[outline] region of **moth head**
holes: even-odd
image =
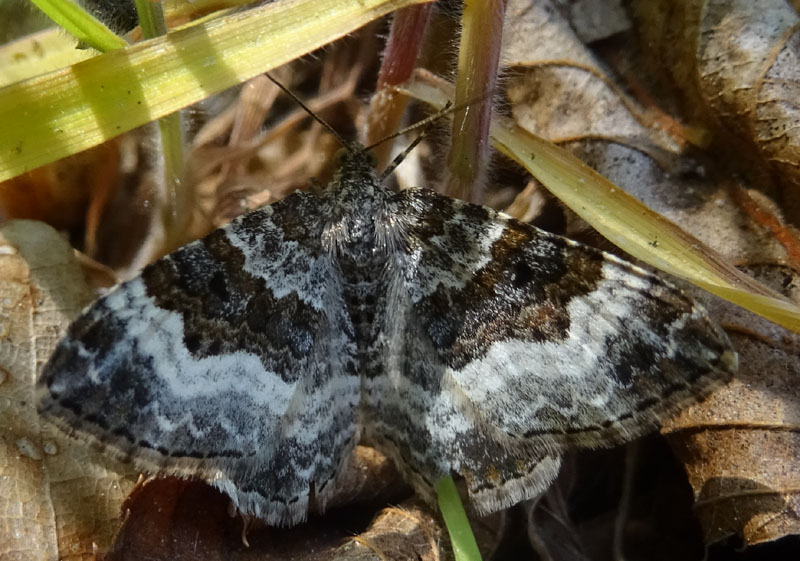
[[[334,156],[334,164],[337,169],[348,168],[361,170],[368,169],[372,172],[378,163],[374,155],[368,151],[358,142],[349,142],[342,148],[337,151]]]

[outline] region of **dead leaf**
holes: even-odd
[[[403,479],[392,462],[385,456],[373,448],[365,446],[357,446],[355,451],[343,473],[337,481],[335,490],[325,506],[326,511],[332,510],[345,505],[385,502],[406,496],[412,493],[411,488]],[[314,512],[321,514],[322,510],[315,504]]]
[[[353,538],[339,549],[331,558],[340,561],[364,561],[405,560],[438,561],[443,558],[440,549],[444,536],[440,522],[430,512],[428,508],[412,502],[404,506],[384,509],[371,524],[368,530]]]
[[[346,559],[338,550],[350,536],[365,529],[375,510],[375,506],[408,496],[411,492],[389,460],[371,448],[358,446],[323,513],[317,504],[306,524],[290,529],[268,527],[259,520],[238,516],[228,497],[205,483],[171,478],[154,478],[137,487],[125,502],[126,517],[121,529],[104,560],[111,561],[149,559],[209,561],[219,559],[278,559],[311,560]],[[367,529],[369,536],[381,536],[387,531],[385,526]],[[401,531],[402,523],[394,531]]]
[[[564,6],[563,8],[570,23],[582,42],[589,43],[608,38],[628,29],[631,23],[624,9],[620,0],[561,0],[560,4]]]
[[[669,435],[674,448],[685,464],[696,498],[695,511],[704,528],[706,543],[713,543],[735,533],[748,545],[774,540],[786,535],[800,533],[800,390],[797,383],[800,378],[800,336],[737,308],[717,302],[707,303],[725,325],[740,356],[745,357],[734,380],[703,403],[688,409],[662,430]],[[800,276],[792,269],[778,265],[764,265],[752,268],[759,278],[782,290],[796,301],[800,300]]]
[[[173,478],[160,478],[151,480],[135,489],[125,502],[126,518],[108,553],[103,556],[104,561],[115,561],[149,559],[155,561],[160,559],[176,561],[193,559],[200,561],[226,558],[233,551],[244,550],[242,520],[228,515],[228,498],[206,484]]]
[[[752,184],[780,203],[791,223],[800,222],[800,113],[797,105],[800,65],[800,17],[787,1],[719,1],[711,0],[655,1],[646,0],[631,3],[644,50],[649,53],[652,67],[663,69],[663,85],[677,90],[691,118],[707,123],[714,133],[714,143],[721,152],[728,152],[725,164],[747,175]]]
[[[671,220],[734,262],[749,261],[755,258],[784,259],[787,251],[766,229],[754,223],[736,202],[733,195],[707,170],[707,166],[685,152],[686,140],[656,125],[652,111],[625,94],[606,71],[603,63],[579,41],[565,21],[551,26],[554,30],[539,38],[537,51],[526,50],[510,39],[506,59],[515,69],[508,82],[508,96],[512,106],[516,124],[569,150],[586,163],[655,211]],[[528,10],[519,14],[525,20],[540,17],[548,2],[537,2]],[[509,22],[514,38],[521,22]],[[549,19],[557,17],[551,13]]]
[[[12,221],[0,229],[0,432],[0,558],[37,561],[57,558],[72,561],[93,559],[95,546],[106,547],[119,524],[119,507],[132,483],[124,469],[67,437],[53,426],[41,422],[35,408],[34,383],[39,369],[48,357],[69,322],[92,297],[70,247],[51,227],[35,221]]]
[[[67,230],[78,242],[84,242],[78,235],[82,233],[86,240],[93,240],[96,234],[99,217],[116,183],[119,162],[118,145],[116,141],[110,141],[91,149],[34,170],[28,173],[0,183],[0,217],[7,219],[32,219],[44,221],[60,230]]]

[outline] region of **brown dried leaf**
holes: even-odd
[[[387,508],[380,513],[365,532],[360,534],[338,549],[332,559],[339,561],[369,561],[402,560],[439,561],[443,556],[440,547],[445,536],[439,520],[432,515],[427,507],[411,502],[401,507]]]
[[[774,540],[788,534],[800,533],[800,386],[800,336],[737,308],[712,301],[709,305],[723,321],[740,356],[745,357],[733,382],[712,395],[708,400],[687,410],[662,430],[668,434],[675,450],[685,463],[696,498],[695,511],[704,528],[706,543],[713,543],[735,533],[748,545]],[[781,288],[796,301],[800,299],[800,275],[783,265],[754,267],[754,272],[764,281]]]
[[[73,560],[93,559],[95,546],[108,544],[119,523],[119,506],[132,483],[116,473],[124,473],[123,469],[66,437],[54,427],[41,422],[35,409],[34,382],[38,370],[49,355],[69,322],[92,297],[68,244],[49,226],[34,221],[12,221],[0,229],[0,333],[0,432],[0,558],[27,560],[59,559]]]
[[[124,504],[126,518],[110,550],[103,557],[104,561],[114,561],[148,559],[155,561],[160,559],[177,561],[190,559],[200,561],[224,558],[227,550],[243,549],[241,521],[228,515],[229,499],[206,484],[171,478],[151,480],[135,488]]]
[[[0,216],[4,219],[29,219],[42,220],[60,230],[66,230],[73,234],[84,232],[87,240],[93,239],[98,226],[99,215],[115,186],[119,161],[118,145],[116,141],[110,141],[94,148],[31,171],[25,174],[0,183]]]
[[[337,561],[354,561],[419,560],[430,561],[449,560],[453,555],[446,530],[438,514],[432,513],[428,505],[415,498],[405,502],[396,507],[385,508],[376,517],[365,531],[351,539],[338,550],[333,558]],[[495,558],[494,552],[504,537],[505,517],[503,512],[483,517],[470,516],[470,525],[481,552],[488,559]]]
[[[364,523],[363,517],[350,511],[324,517],[313,517],[305,524],[287,529],[267,527],[254,520],[244,521],[237,516],[229,515],[229,499],[205,484],[169,478],[152,480],[136,490],[126,504],[129,514],[117,539],[104,561],[123,561],[143,559],[173,561],[256,560],[260,561],[275,560],[314,561],[361,559],[440,559],[437,538],[441,530],[429,512],[417,505],[406,509],[392,508],[384,510],[364,532],[352,537]]]
[[[668,78],[664,81],[679,90],[687,108],[714,130],[715,144],[733,152],[727,163],[747,173],[752,183],[780,202],[791,222],[797,224],[800,219],[800,114],[797,104],[800,61],[800,16],[786,1],[714,0],[653,1],[645,0],[631,3],[642,37],[641,46],[651,54],[655,66],[662,66]]]
[[[361,530],[374,513],[373,506],[408,495],[410,490],[389,460],[371,448],[358,446],[337,486],[336,493],[326,505],[326,515],[312,514],[307,523],[291,529],[270,528],[257,519],[243,518],[236,515],[228,498],[208,485],[174,478],[151,479],[134,490],[124,505],[128,515],[105,560],[112,561],[143,559],[159,560],[274,559],[315,560],[345,559],[339,549],[347,538]],[[388,530],[379,528],[368,530],[369,536],[381,536]],[[407,552],[414,551],[414,541],[405,544]],[[394,532],[403,532],[404,524],[399,523]]]
[[[357,446],[355,452],[348,462],[347,466],[336,483],[336,489],[324,507],[326,511],[347,505],[368,503],[378,501],[385,501],[402,497],[411,493],[411,489],[401,476],[392,462],[385,456],[373,448],[365,446]],[[316,513],[321,514],[323,509],[315,508]]]
[[[621,0],[556,0],[569,20],[572,27],[583,43],[589,43],[608,38],[629,29],[631,23],[624,9],[621,4]]]
[[[606,74],[603,64],[581,44],[565,22],[552,22],[551,27],[556,30],[537,36],[537,50],[525,50],[515,41],[510,40],[506,59],[518,65],[508,81],[508,93],[516,123],[524,129],[546,137],[579,156],[583,161],[657,212],[671,220],[732,261],[749,261],[755,258],[785,259],[787,250],[764,228],[755,223],[739,206],[729,189],[705,173],[703,164],[684,153],[685,141],[656,125],[653,113],[629,98],[614,85],[613,77]],[[555,17],[544,2],[537,2],[530,8],[519,12],[520,19],[543,17],[537,11],[547,11],[551,22]],[[511,24],[512,35],[518,34],[519,20]],[[553,62],[553,52],[562,54]]]

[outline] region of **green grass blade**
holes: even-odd
[[[0,181],[96,145],[117,135],[164,116],[310,52],[395,10],[425,0],[291,0],[272,3],[218,17],[121,49],[114,50],[69,67],[0,88],[0,118],[4,131],[0,138]]]
[[[172,249],[174,239],[183,229],[189,218],[187,194],[181,180],[184,175],[182,115],[180,111],[163,117],[158,121],[164,165],[163,169],[166,192],[166,199],[161,210],[161,219],[166,238],[165,243],[167,249]],[[167,29],[161,3],[148,0],[134,0],[140,27],[145,38],[149,39],[167,34]]]
[[[80,41],[102,52],[109,51],[125,47],[127,43],[102,23],[87,12],[77,4],[69,0],[30,0],[36,6],[56,23],[75,37]]]
[[[160,2],[153,2],[150,0],[134,0],[134,2],[143,36],[148,39],[168,33],[162,8]]]
[[[475,539],[452,477],[446,476],[439,480],[436,487],[439,506],[450,537],[456,561],[481,561],[481,556]]]

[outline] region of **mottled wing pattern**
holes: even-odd
[[[410,304],[407,293],[401,293],[401,285],[390,298],[395,310],[405,312],[387,321],[383,351],[385,359],[383,375],[365,378],[363,382],[362,405],[365,417],[363,432],[365,440],[388,455],[422,496],[432,503],[436,503],[435,488],[438,479],[453,472],[465,476],[474,502],[481,512],[494,511],[545,490],[556,476],[560,465],[560,454],[534,445],[533,441],[516,441],[497,428],[485,422],[464,395],[454,387],[451,370],[437,357],[437,352]],[[506,501],[497,496],[496,490],[501,490]]]
[[[453,470],[466,476],[477,510],[488,511],[512,504],[545,488],[556,474],[559,454],[568,445],[595,447],[618,444],[657,428],[660,419],[703,397],[730,377],[737,360],[723,331],[709,321],[703,309],[661,279],[615,257],[513,220],[486,208],[453,200],[425,190],[409,190],[398,195],[397,207],[407,213],[402,219],[406,249],[399,254],[398,279],[389,301],[396,309],[405,307],[406,334],[390,331],[387,391],[408,392],[397,413],[409,423],[405,427],[379,426],[377,437],[409,458],[408,471],[426,474],[429,479]],[[414,432],[414,419],[423,419],[426,431],[421,435]],[[431,454],[414,454],[427,448]]]
[[[336,274],[320,243],[324,219],[315,196],[297,193],[278,203],[249,214],[162,259],[96,302],[73,324],[43,372],[38,385],[40,409],[67,430],[97,442],[149,472],[202,477],[228,493],[243,511],[255,514],[273,524],[296,523],[305,517],[311,485],[318,501],[324,502],[342,461],[357,440],[356,414],[360,393],[358,378],[343,365],[353,356],[352,328],[346,315]]]

